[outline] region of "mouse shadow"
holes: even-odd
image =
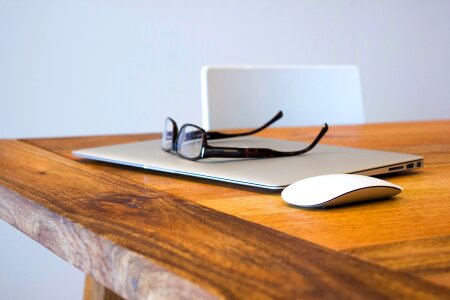
[[[338,211],[343,210],[347,208],[349,208],[369,206],[376,204],[381,204],[400,200],[400,197],[392,196],[388,197],[380,198],[379,199],[373,200],[369,200],[351,203],[338,204],[336,205],[326,207],[316,206],[306,207],[296,206],[291,204],[287,204],[288,207],[301,210],[314,211],[321,211],[321,212],[325,210],[332,211]]]

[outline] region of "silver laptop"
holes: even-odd
[[[161,150],[161,140],[153,140],[78,150],[72,153],[79,157],[136,167],[167,173],[178,174],[274,190],[280,190],[296,181],[312,176],[341,173],[349,173],[367,175],[376,175],[416,169],[423,167],[423,157],[414,155],[391,152],[369,150],[320,144],[308,153],[297,156],[262,159],[236,159],[212,158],[195,161],[186,160]],[[268,148],[284,151],[294,151],[306,147],[306,143],[254,137],[242,137],[237,138],[207,141],[210,145],[214,146]]]

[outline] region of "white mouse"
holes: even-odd
[[[351,203],[384,198],[393,196],[402,192],[402,187],[377,178],[367,176],[350,174],[331,174],[312,177],[295,182],[284,189],[281,194],[283,200],[292,205],[304,207],[327,207]]]

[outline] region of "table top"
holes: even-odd
[[[403,193],[391,199],[328,209],[301,209],[286,205],[278,192],[268,192],[258,189],[92,161],[73,157],[70,152],[75,149],[158,138],[158,134],[15,140],[0,140],[0,217],[123,297],[131,299],[146,299],[150,297],[181,298],[360,298],[373,297],[398,298],[450,298],[450,187],[448,177],[450,173],[450,121],[434,121],[344,126],[333,126],[321,143],[424,155],[425,166],[421,169],[380,177],[404,187]],[[314,139],[317,127],[267,129],[257,136],[303,141]]]

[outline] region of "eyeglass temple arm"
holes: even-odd
[[[231,158],[267,158],[276,157],[293,156],[303,154],[311,150],[316,146],[326,133],[329,128],[326,122],[317,136],[311,144],[307,147],[301,150],[295,151],[279,151],[266,148],[246,148],[224,147],[214,147],[208,146],[205,150],[202,158],[214,157]]]
[[[250,131],[246,132],[230,134],[215,131],[211,131],[206,133],[207,137],[207,139],[214,139],[227,138],[243,136],[251,135],[263,130],[278,120],[283,117],[283,112],[279,111],[273,118],[266,123],[260,127]]]

